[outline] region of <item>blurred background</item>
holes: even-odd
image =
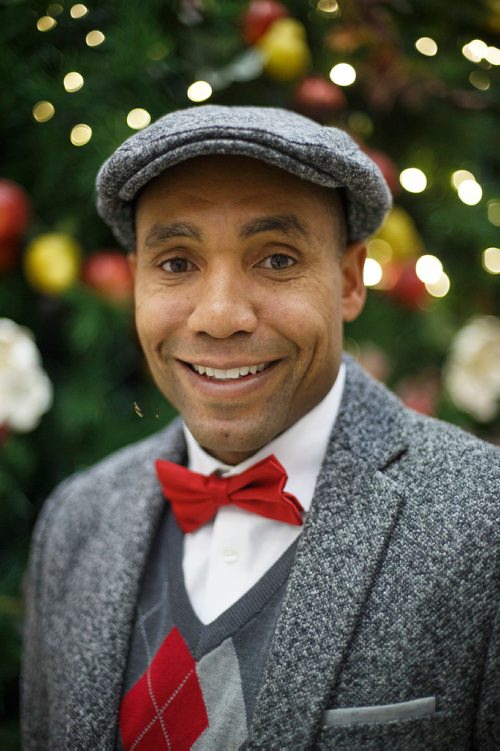
[[[498,284],[500,268],[500,0],[288,0],[161,0],[44,3],[24,0],[3,0],[0,30],[0,642],[0,749],[18,748],[18,681],[22,608],[22,579],[32,527],[44,498],[63,477],[91,464],[113,450],[163,427],[174,414],[151,383],[134,332],[130,279],[124,253],[94,211],[94,179],[99,166],[123,140],[169,110],[208,103],[274,105],[296,110],[322,123],[347,129],[380,167],[394,196],[394,208],[379,233],[369,242],[364,281],[369,288],[366,310],[346,332],[346,348],[413,408],[457,424],[491,442],[500,444],[500,300]]]

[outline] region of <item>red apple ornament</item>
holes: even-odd
[[[243,14],[241,19],[242,23],[243,38],[247,45],[251,45],[255,44],[271,25],[278,19],[288,16],[288,10],[282,3],[275,0],[252,0],[247,9]]]
[[[121,252],[110,250],[96,253],[88,258],[83,265],[82,280],[102,296],[110,301],[120,303],[128,301],[132,295],[133,285],[132,277],[127,259]]]
[[[30,215],[30,204],[26,192],[16,183],[7,179],[0,179],[0,240],[5,241],[19,238],[25,231],[29,221]]]

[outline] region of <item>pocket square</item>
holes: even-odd
[[[423,717],[435,713],[436,709],[436,698],[431,696],[394,704],[368,706],[331,709],[324,712],[324,725],[330,726],[337,725],[346,725],[376,722],[387,722],[393,720],[399,720]]]

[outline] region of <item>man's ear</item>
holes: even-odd
[[[362,241],[347,246],[340,260],[342,275],[342,316],[344,321],[352,321],[359,315],[363,308],[366,297],[366,288],[363,281],[363,274],[364,264],[366,257],[366,244]]]
[[[129,267],[132,277],[132,278],[135,283],[136,267],[137,262],[136,253],[132,251],[131,251],[130,251],[127,256]]]

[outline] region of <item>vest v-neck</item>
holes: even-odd
[[[167,517],[164,522],[166,534],[168,587],[171,609],[174,621],[182,631],[193,657],[198,660],[205,654],[236,633],[263,609],[280,588],[285,584],[294,558],[297,542],[293,542],[273,566],[240,598],[213,621],[207,624],[202,623],[192,607],[185,585],[182,562],[183,548],[183,534],[178,526],[172,513],[167,509]]]

